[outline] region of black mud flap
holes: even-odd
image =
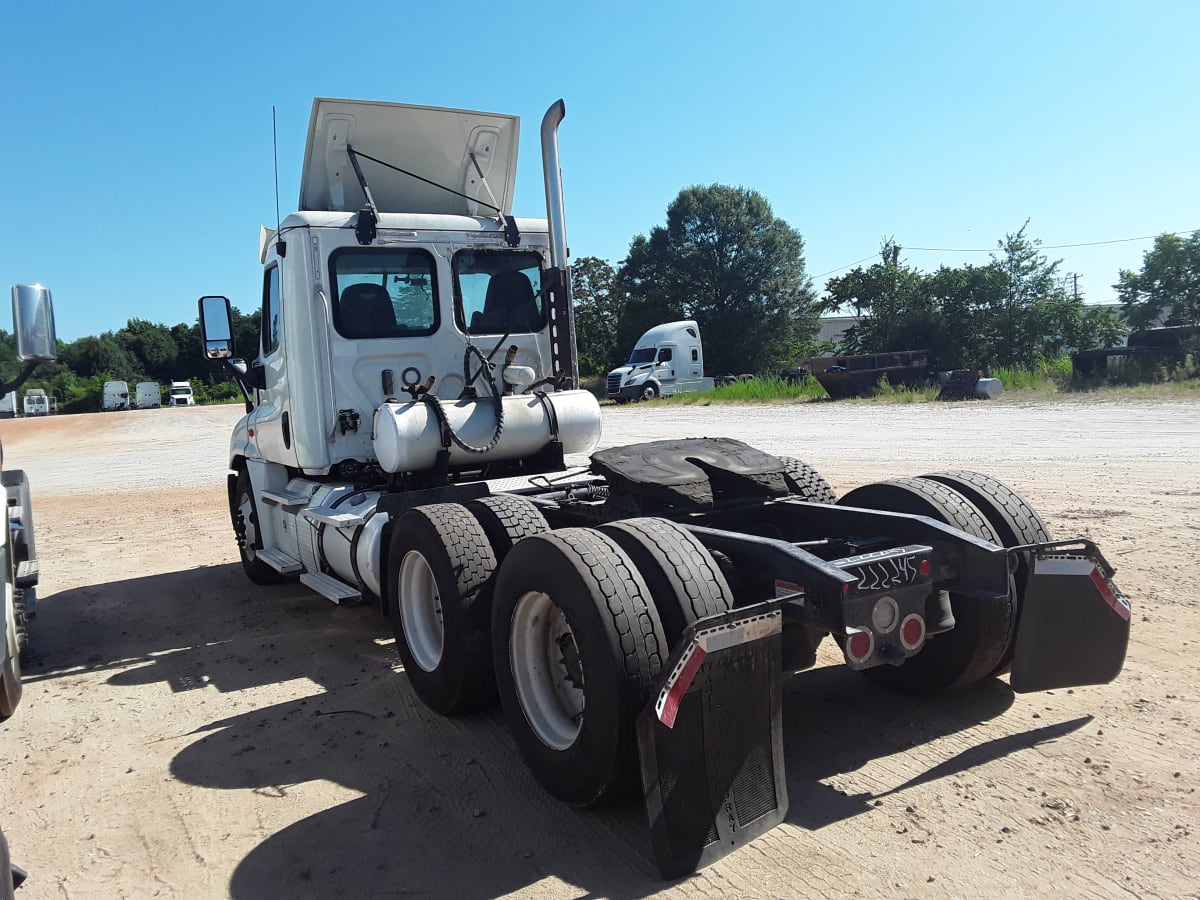
[[[637,726],[642,782],[656,863],[664,878],[678,878],[708,865],[780,824],[788,809],[782,750],[781,701],[781,603],[773,601],[708,617],[687,628],[660,680],[654,698],[639,716]]]
[[[1030,552],[1031,569],[1020,611],[1010,682],[1013,691],[1028,692],[1111,682],[1121,671],[1129,642],[1131,605],[1111,580],[1113,570],[1090,541],[1076,540],[1013,548],[1012,552]]]

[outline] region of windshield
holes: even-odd
[[[633,350],[627,364],[632,365],[638,365],[653,362],[655,358],[656,351],[654,347],[647,347]]]
[[[545,322],[544,298],[541,294],[541,255],[526,251],[464,250],[455,254],[452,265],[455,277],[456,319],[459,327],[469,334],[529,333],[540,331]]]
[[[386,248],[363,250],[348,248],[333,253],[330,267],[333,274],[333,322],[338,333],[347,338],[384,338],[428,335],[436,330],[438,323],[434,258],[426,250],[409,248],[401,249]]]

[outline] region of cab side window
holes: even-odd
[[[261,342],[263,357],[269,356],[278,348],[280,341],[280,283],[278,266],[273,266],[264,273],[263,303],[261,319]]]

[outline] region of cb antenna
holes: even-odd
[[[275,199],[277,225],[276,234],[278,238],[281,223],[280,221],[278,161],[277,131],[276,118],[276,107],[272,104],[273,155],[274,159]]]

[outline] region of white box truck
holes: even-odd
[[[130,400],[128,383],[124,381],[108,381],[103,384],[101,411],[117,411],[130,409]]]
[[[135,405],[137,409],[141,409],[160,408],[162,399],[161,396],[161,387],[155,382],[141,382],[136,385],[135,392]]]
[[[849,667],[894,690],[930,694],[983,681],[1010,668],[1012,690],[1031,691],[1110,681],[1120,672],[1128,642],[1130,609],[1094,543],[1050,540],[1037,514],[997,480],[977,473],[943,472],[861,486],[840,499],[814,468],[725,437],[646,442],[596,451],[603,412],[593,394],[579,389],[557,134],[566,106],[555,102],[540,125],[547,218],[512,218],[518,119],[501,114],[322,98],[313,104],[297,211],[261,235],[263,326],[244,359],[235,356],[232,306],[224,295],[199,299],[204,354],[227,365],[245,394],[246,414],[234,427],[227,456],[229,517],[245,574],[260,585],[293,578],[336,603],[372,600],[391,621],[407,687],[430,709],[447,716],[499,699],[516,746],[545,790],[570,803],[588,806],[622,794],[639,769],[656,860],[670,879],[712,861],[784,820],[787,809],[782,730],[782,673],[814,666],[819,642],[830,636]],[[587,469],[568,464],[570,455],[591,453]]]
[[[189,381],[173,381],[169,390],[168,405],[174,407],[194,406],[195,402],[193,392]]]
[[[0,400],[0,418],[15,418],[18,414],[19,409],[17,393],[14,391],[6,394]]]
[[[714,387],[714,379],[704,376],[703,348],[697,323],[691,319],[658,325],[648,330],[637,342],[626,364],[611,371],[607,377],[606,391],[608,398],[622,404],[634,400],[648,400],[679,393],[710,390]]]

